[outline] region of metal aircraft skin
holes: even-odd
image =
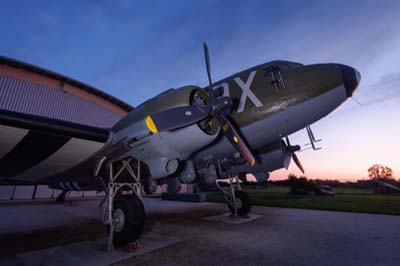
[[[156,185],[168,183],[172,187],[180,183],[215,184],[217,180],[248,173],[254,174],[259,181],[265,181],[273,170],[288,167],[291,157],[302,171],[303,168],[294,152],[301,148],[297,145],[291,145],[287,136],[312,124],[330,113],[352,96],[360,82],[360,73],[353,68],[345,65],[332,63],[307,65],[286,61],[275,61],[262,64],[240,72],[212,84],[207,47],[206,61],[210,85],[204,89],[197,86],[187,86],[166,91],[137,106],[110,129],[97,129],[0,110],[0,184],[43,184],[66,191],[75,190],[106,190],[111,178],[110,166],[117,173],[126,163],[132,165],[130,170],[141,171],[140,180],[148,194],[154,192]],[[30,149],[39,148],[44,144],[31,141],[47,135],[49,149],[38,154],[27,152],[22,159],[15,154],[23,154],[23,139],[26,134],[30,134]],[[116,243],[126,243],[127,240],[117,240]],[[137,234],[129,240],[138,238]]]
[[[360,80],[360,74],[352,68],[344,65],[336,64],[320,64],[304,66],[300,64],[286,61],[273,61],[245,70],[215,83],[214,88],[222,91],[224,96],[231,96],[233,103],[232,109],[229,115],[230,120],[238,127],[240,132],[255,153],[260,150],[265,152],[266,147],[318,120],[330,113],[352,95]],[[51,176],[46,176],[47,171],[43,168],[43,175],[39,177],[37,172],[31,177],[25,174],[14,177],[4,176],[8,181],[2,180],[3,185],[6,182],[13,184],[13,180],[19,182],[49,184],[56,187],[59,182],[79,183],[79,188],[85,189],[85,186],[95,187],[99,185],[97,180],[92,177],[93,165],[116,137],[112,134],[108,134],[104,131],[93,139],[93,135],[84,133],[76,139],[92,138],[87,141],[81,141],[72,147],[80,150],[85,142],[90,143],[85,149],[94,154],[82,162],[77,162],[69,169]],[[132,136],[146,133],[145,118],[149,115],[172,107],[189,105],[191,95],[195,90],[202,91],[198,86],[188,86],[183,88],[169,90],[149,100],[136,108],[113,127],[119,134],[128,134]],[[233,149],[222,137],[217,140],[206,144],[207,147],[198,147],[194,150],[185,151],[185,156],[177,155],[180,160],[194,160],[196,166],[207,165],[211,162],[226,160],[232,157],[234,153]],[[185,135],[185,129],[180,129],[173,132],[163,132],[159,135],[177,135],[180,142],[184,141],[196,143],[197,139],[191,135]],[[280,69],[281,80],[273,77],[270,73]],[[128,128],[135,130],[135,125],[141,125],[140,131],[125,133]],[[25,132],[32,125],[20,124]],[[6,143],[8,134],[3,130],[2,138]],[[18,167],[18,165],[3,165],[3,167]],[[107,145],[100,144],[108,138]],[[3,119],[3,125],[11,124]],[[41,129],[39,125],[35,128]],[[19,123],[10,123],[16,125]]]
[[[204,134],[197,124],[169,132],[161,132],[157,134],[145,135],[150,133],[145,121],[147,116],[173,107],[189,105],[194,93],[205,94],[200,87],[190,86],[167,91],[149,100],[137,107],[115,125],[111,131],[118,132],[110,135],[106,144],[93,156],[81,164],[64,172],[45,179],[45,183],[74,182],[87,186],[91,183],[91,188],[98,183],[93,177],[93,169],[98,159],[109,154],[109,148],[125,138],[143,136],[128,152],[135,158],[139,158],[149,166],[152,178],[163,182],[165,177],[179,177],[179,173],[162,171],[159,166],[165,168],[165,164],[170,160],[178,159],[182,170],[186,170],[187,162],[194,167],[193,171],[208,183],[212,184],[216,176],[205,176],[210,168],[219,162],[231,162],[224,166],[233,173],[253,173],[261,180],[274,170],[288,166],[290,155],[281,144],[281,139],[319,120],[334,110],[353,94],[360,81],[360,74],[353,68],[338,64],[320,64],[304,66],[300,64],[286,61],[276,61],[260,65],[238,73],[215,83],[214,88],[224,95],[231,97],[233,103],[229,118],[257,156],[256,165],[252,167],[240,160],[233,146],[224,137]],[[281,81],[271,76],[270,71],[278,71],[279,68]],[[190,177],[180,181],[197,182],[199,179]],[[140,143],[153,143],[146,147]],[[281,151],[278,156],[276,151]],[[126,153],[119,156],[125,157]]]

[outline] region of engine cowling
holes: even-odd
[[[194,86],[188,86],[181,88],[168,91],[149,100],[136,108],[113,127],[114,137],[111,145],[118,146],[118,157],[122,158],[124,157],[131,156],[146,163],[150,170],[152,177],[158,179],[172,174],[178,169],[179,161],[187,158],[194,152],[206,146],[216,139],[220,128],[212,128],[207,121],[201,121],[198,123],[169,132],[151,133],[146,123],[146,116],[168,109],[183,106],[206,103],[207,99],[207,95],[201,88]]]
[[[265,182],[269,177],[269,173],[275,170],[283,168],[288,168],[291,158],[291,153],[281,141],[274,143],[269,145],[259,150],[256,156],[257,158],[257,162],[255,166],[251,168],[246,164],[232,166],[230,171],[232,174],[249,173],[253,174],[259,182]]]

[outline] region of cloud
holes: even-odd
[[[362,104],[366,106],[374,104],[380,104],[386,101],[391,101],[395,99],[400,98],[400,71],[385,75],[380,78],[379,82],[366,88],[368,91],[362,99]]]

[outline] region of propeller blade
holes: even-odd
[[[169,109],[150,115],[146,116],[146,124],[149,130],[154,133],[173,130],[194,124],[206,118],[211,113],[211,108],[207,107],[194,105],[195,106],[186,106],[173,108]]]
[[[296,154],[296,153],[293,152],[292,154],[292,158],[295,163],[299,169],[300,169],[303,174],[305,173],[305,171],[299,159]]]
[[[203,43],[204,49],[205,61],[206,65],[207,73],[209,84],[209,102],[215,101],[214,100],[215,96],[214,95],[212,87],[211,70],[209,55],[209,51],[208,46],[206,42]]]
[[[226,97],[222,98],[217,101],[215,98],[211,76],[211,70],[208,46],[206,42],[203,43],[204,49],[205,61],[206,65],[207,73],[209,84],[209,94],[208,105],[212,116],[217,118],[222,129],[224,136],[227,137],[230,142],[235,148],[249,164],[252,168],[255,163],[255,159],[250,150],[244,142],[233,126],[229,121],[223,114],[225,112],[231,108],[232,104],[232,100]]]
[[[291,146],[290,141],[288,136],[285,137],[286,141],[286,146],[289,147]]]
[[[222,130],[225,136],[235,148],[239,151],[242,156],[249,164],[252,168],[255,164],[255,159],[247,145],[244,142],[233,126],[226,117],[222,116],[217,116],[218,119]]]

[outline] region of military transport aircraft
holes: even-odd
[[[288,166],[292,157],[299,169],[305,171],[295,153],[301,147],[297,145],[291,145],[287,136],[306,127],[313,147],[316,140],[309,126],[334,110],[353,94],[360,82],[360,74],[355,68],[340,64],[322,64],[306,65],[285,61],[275,61],[262,64],[240,72],[217,82],[212,83],[208,46],[204,44],[205,61],[209,84],[207,88],[191,86],[168,90],[139,105],[109,129],[92,128],[41,117],[0,110],[0,124],[9,130],[0,131],[1,143],[12,142],[14,134],[19,130],[25,132],[30,131],[37,135],[54,136],[46,140],[46,145],[54,145],[56,150],[66,144],[65,139],[82,139],[79,147],[68,147],[80,151],[57,156],[31,173],[28,168],[34,166],[24,161],[16,164],[11,162],[19,161],[11,152],[4,155],[0,162],[2,184],[24,181],[33,184],[46,184],[50,187],[65,191],[78,190],[99,190],[107,192],[102,204],[103,220],[109,231],[109,248],[113,244],[118,246],[137,241],[144,227],[145,213],[140,196],[143,188],[146,193],[154,192],[158,184],[168,183],[172,190],[178,191],[180,183],[214,184],[222,190],[232,213],[239,216],[246,216],[251,206],[248,196],[241,190],[240,178],[247,173],[251,173],[261,182],[267,180],[270,172]],[[72,166],[49,176],[52,165],[57,159],[74,162]],[[78,162],[80,152],[92,155]],[[15,176],[15,168],[24,167],[25,172]],[[28,160],[36,154],[29,151],[23,159]],[[40,148],[43,143],[30,143],[30,147]],[[220,180],[225,180],[229,186],[221,186]],[[37,156],[50,157],[39,152]],[[17,147],[23,150],[24,144]]]

